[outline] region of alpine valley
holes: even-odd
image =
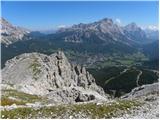
[[[45,34],[39,31],[33,31],[23,28],[15,26],[3,18],[1,18],[1,62],[2,80],[1,87],[2,91],[1,102],[1,118],[80,118],[151,118],[159,118],[158,105],[159,59],[159,30],[143,29],[133,22],[125,26],[121,26],[117,24],[110,18],[106,18],[90,23],[82,23],[59,29],[53,33]]]

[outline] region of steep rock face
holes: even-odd
[[[6,44],[4,45],[8,45],[20,40],[21,40],[29,33],[31,32],[27,30],[19,27],[14,26],[3,18],[0,19],[1,27],[1,31],[0,29],[1,36],[2,40],[1,38],[1,43]]]
[[[147,37],[145,32],[139,27],[134,23],[131,23],[127,25],[123,28],[124,30],[125,35],[129,38],[139,43],[146,43],[147,41]]]
[[[136,44],[133,39],[132,41],[131,39],[126,37],[122,27],[117,25],[117,24],[112,21],[112,19],[106,18],[103,19],[93,23],[85,24],[81,23],[77,25],[72,25],[74,26],[67,28],[63,28],[61,29],[56,33],[64,35],[63,39],[65,42],[80,43],[88,42],[92,43],[93,42],[107,44],[112,43],[110,44],[121,43],[127,45],[134,45]]]
[[[54,101],[62,101],[60,102],[69,101],[84,101],[92,99],[100,98],[104,98],[104,93],[103,89],[96,85],[95,80],[92,76],[84,67],[73,65],[70,64],[65,56],[63,52],[60,51],[56,53],[49,56],[43,54],[35,53],[31,53],[23,54],[19,56],[15,57],[7,62],[5,67],[2,71],[2,83],[7,84],[13,84],[16,89],[27,93],[41,95],[46,95],[49,97],[57,99]]]

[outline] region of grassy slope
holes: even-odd
[[[124,112],[129,112],[129,109],[131,109],[141,105],[142,104],[137,101],[133,100],[134,101],[125,100],[121,100],[121,101],[106,103],[106,104],[104,103],[100,105],[96,105],[95,103],[79,104],[71,105],[61,105],[57,106],[45,107],[37,109],[29,108],[18,108],[13,110],[5,111],[7,110],[2,111],[1,117],[6,119],[7,118],[13,119],[22,118],[20,119],[29,118],[70,118],[71,115],[73,119],[74,118],[110,118],[114,117],[119,116]]]
[[[10,105],[14,104],[19,105],[25,105],[27,103],[32,103],[36,102],[41,101],[46,98],[42,98],[36,95],[27,94],[25,93],[14,90],[2,90],[1,103],[2,106]]]

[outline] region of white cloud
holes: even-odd
[[[158,25],[150,25],[149,24],[148,29],[153,30],[158,30],[159,29]]]
[[[64,25],[58,25],[57,28],[66,28],[68,26]]]
[[[122,23],[120,19],[118,18],[116,18],[115,21],[116,24],[121,25],[122,25]]]
[[[157,25],[149,25],[147,26],[141,26],[141,28],[145,30],[146,29],[155,31],[159,30],[159,26]]]

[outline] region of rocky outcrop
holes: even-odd
[[[143,96],[147,97],[147,95],[154,94],[158,94],[159,92],[159,83],[152,83],[154,84],[143,85],[139,87],[134,88],[131,92],[121,97],[124,98],[134,98],[145,97]]]
[[[5,84],[11,84],[15,89],[31,94],[41,95],[44,96],[44,95],[52,99],[53,101],[58,102],[68,102],[77,101],[77,102],[93,100],[94,99],[105,99],[104,94],[105,94],[102,88],[96,85],[95,80],[89,72],[83,67],[75,65],[70,64],[65,56],[63,52],[60,51],[56,53],[49,56],[43,54],[35,53],[28,53],[17,56],[10,60],[6,62],[5,68],[2,71],[2,83]]]
[[[142,106],[137,107],[134,109],[130,110],[130,112],[125,114],[122,114],[124,115],[119,118],[124,119],[158,119],[159,117],[159,83],[152,83],[154,84],[145,85],[138,87],[132,90],[131,92],[124,96],[122,96],[122,99],[127,99],[137,101],[142,104],[140,105]]]

